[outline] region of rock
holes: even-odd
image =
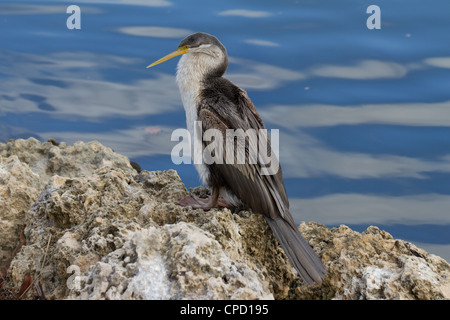
[[[112,149],[104,146],[96,141],[86,143],[79,141],[71,146],[67,146],[65,142],[57,143],[53,138],[43,144],[34,138],[30,138],[26,140],[20,139],[14,140],[10,140],[6,143],[0,143],[0,157],[7,158],[15,154],[19,160],[27,164],[33,172],[40,177],[41,187],[45,186],[48,179],[54,175],[69,177],[87,176],[97,169],[103,167],[119,167],[125,170],[133,171],[128,158],[122,155],[114,153]]]
[[[428,253],[409,242],[394,239],[390,234],[372,226],[360,234],[343,225],[332,229],[313,223],[305,224],[300,224],[300,230],[310,242],[325,262],[328,273],[326,280],[336,291],[333,299],[450,299],[450,266],[444,259]]]
[[[47,299],[404,299],[448,299],[450,295],[450,267],[446,261],[424,251],[405,241],[393,239],[391,235],[373,226],[362,233],[356,232],[345,226],[330,229],[316,223],[301,224],[299,229],[324,262],[329,274],[320,285],[304,286],[261,215],[246,211],[232,212],[228,209],[213,209],[206,212],[178,206],[174,203],[188,194],[176,171],[135,171],[127,158],[96,142],[78,142],[69,147],[65,143],[47,142],[43,143],[31,138],[0,144],[0,194],[1,198],[0,225],[6,236],[0,242],[2,255],[7,258],[17,243],[19,230],[25,226],[24,232],[27,242],[13,259],[9,268],[6,285],[17,292],[26,273],[40,283]],[[206,195],[206,189],[196,188],[193,192]],[[37,293],[30,289],[27,298],[35,298]]]
[[[14,249],[19,239],[20,232],[25,226],[25,214],[37,199],[40,193],[39,182],[39,176],[32,172],[26,163],[21,162],[16,155],[6,158],[0,157],[0,254],[0,266],[4,264]]]

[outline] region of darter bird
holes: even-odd
[[[180,205],[207,210],[220,206],[239,206],[244,205],[251,208],[253,212],[263,215],[287,256],[303,280],[308,284],[322,281],[326,271],[320,259],[300,233],[289,210],[289,203],[282,177],[281,166],[275,174],[262,174],[263,165],[258,156],[257,161],[241,163],[226,161],[208,164],[204,162],[194,164],[203,183],[209,186],[211,195],[208,200],[198,198],[191,195],[180,201]],[[193,137],[196,122],[201,123],[201,129],[204,133],[209,129],[217,129],[225,135],[229,129],[246,131],[250,129],[258,130],[265,129],[262,119],[245,91],[241,89],[223,76],[228,66],[228,57],[226,49],[215,36],[199,32],[188,36],[182,40],[175,51],[149,65],[151,67],[182,54],[177,66],[176,79],[186,113],[187,128]],[[251,141],[244,145],[246,154],[258,148]],[[209,144],[203,141],[203,147]],[[224,145],[227,139],[222,139]],[[223,150],[228,150],[225,145]]]

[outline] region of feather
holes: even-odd
[[[208,166],[210,173],[210,179],[207,183],[212,187],[224,187],[232,193],[255,212],[263,215],[295,268],[306,283],[310,284],[314,281],[321,281],[326,272],[322,263],[306,240],[301,235],[289,210],[289,203],[283,181],[281,166],[276,174],[270,175],[261,174],[262,163],[258,160],[254,164],[247,161],[243,164],[235,163],[226,163],[227,148],[225,138],[223,138],[223,164],[214,163]],[[249,129],[265,129],[264,123],[244,90],[240,89],[224,77],[215,77],[203,82],[204,88],[201,92],[198,118],[202,123],[203,132],[209,129],[218,129],[225,137],[228,129],[247,131]],[[245,145],[245,154],[248,155],[259,148],[253,139],[248,139],[249,143]]]

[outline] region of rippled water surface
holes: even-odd
[[[150,63],[175,49],[181,39],[192,32],[201,31],[216,35],[227,48],[231,60],[226,76],[247,91],[269,128],[280,129],[280,157],[292,210],[297,221],[315,221],[330,226],[345,224],[360,231],[372,224],[450,260],[450,4],[448,0],[420,1],[416,0],[378,1],[355,0],[299,1],[203,1],[159,0],[47,1],[0,1],[0,141],[33,136],[43,141],[49,138],[68,142],[97,140],[132,159],[148,170],[176,169],[188,187],[199,186],[199,178],[192,165],[174,165],[169,155],[176,142],[169,141],[172,130],[185,127],[185,116],[174,77],[177,58],[151,69],[144,68]],[[66,7],[75,3],[81,8],[81,30],[68,30]],[[366,23],[368,6],[374,4],[381,8],[381,29],[368,30]]]

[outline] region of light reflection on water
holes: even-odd
[[[360,231],[372,224],[380,226],[394,235],[414,242],[450,260],[450,221],[447,209],[450,205],[450,37],[449,2],[442,0],[427,5],[419,1],[400,1],[380,4],[382,12],[382,30],[367,30],[365,22],[368,16],[364,11],[373,1],[261,1],[256,4],[249,1],[230,1],[212,4],[206,1],[132,0],[78,1],[82,11],[82,30],[67,30],[65,9],[71,1],[5,1],[0,4],[0,141],[33,136],[43,140],[53,138],[71,143],[77,140],[97,140],[136,161],[146,170],[176,168],[188,187],[200,184],[193,166],[172,164],[169,155],[173,144],[169,138],[173,129],[185,126],[185,118],[174,76],[176,61],[170,61],[150,70],[144,68],[151,62],[173,50],[184,36],[197,30],[217,35],[227,48],[231,60],[227,77],[247,91],[269,128],[279,128],[281,132],[281,161],[292,209],[297,221],[311,220],[331,226],[346,224]]]

